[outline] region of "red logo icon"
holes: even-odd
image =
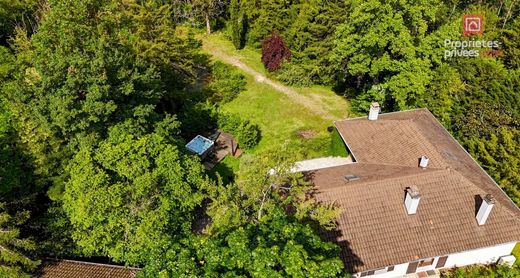
[[[483,33],[484,29],[484,23],[483,16],[478,14],[467,14],[463,16],[463,35],[465,36],[480,35]]]

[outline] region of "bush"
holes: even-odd
[[[309,71],[308,71],[300,65],[295,65],[291,63],[283,65],[277,73],[276,78],[286,84],[291,86],[308,87],[314,84],[313,83],[309,75]]]
[[[245,90],[247,83],[244,75],[241,74],[238,70],[231,66],[218,61],[212,65],[212,75],[213,79],[208,88],[213,92],[211,99],[214,102],[228,102],[234,99],[240,92]]]
[[[260,129],[258,125],[254,124],[247,120],[242,120],[237,114],[233,114],[221,113],[218,118],[218,127],[225,132],[232,133],[239,144],[241,148],[247,149],[251,148],[257,145],[261,138],[261,133]]]
[[[271,72],[278,70],[281,66],[284,60],[290,60],[291,52],[285,43],[282,37],[280,37],[277,33],[273,33],[262,41],[262,62],[266,68]]]
[[[237,136],[237,140],[242,147],[248,149],[253,147],[257,145],[260,139],[260,129],[258,125],[250,123],[250,122],[246,120],[240,126],[238,130]]]
[[[489,266],[477,265],[460,268],[453,269],[443,272],[443,276],[449,278],[474,278],[483,277],[506,278],[513,278],[520,277],[520,267],[518,266],[509,267],[504,265],[495,265]]]
[[[210,104],[206,103],[200,103],[185,107],[182,113],[180,114],[179,119],[181,122],[181,128],[184,139],[191,139],[197,135],[209,130],[213,128],[217,125],[217,117],[216,113],[214,109]]]
[[[221,113],[218,117],[218,121],[217,123],[219,128],[222,130],[226,132],[232,133],[236,133],[242,121],[240,117],[239,116],[235,114]]]

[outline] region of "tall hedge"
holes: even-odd
[[[245,46],[247,26],[247,16],[242,6],[242,1],[238,0],[231,0],[229,11],[230,11],[230,19],[229,21],[230,25],[231,39],[236,49],[241,49]]]

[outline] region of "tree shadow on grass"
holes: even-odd
[[[220,162],[213,168],[208,172],[208,174],[211,178],[216,180],[218,174],[222,179],[222,181],[224,185],[230,184],[230,183],[234,182],[235,176],[234,170],[230,167],[224,163]]]

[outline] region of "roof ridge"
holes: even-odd
[[[478,186],[461,173],[455,169],[452,169],[454,173],[456,173],[459,178],[470,184],[477,189],[484,191],[483,189]],[[498,201],[507,212],[510,215],[518,222],[520,223],[520,219],[514,213],[514,212],[509,209],[507,205],[506,207],[501,201],[501,198],[497,198]],[[500,190],[501,188],[497,186]]]
[[[353,186],[361,184],[365,185],[376,184],[385,181],[392,181],[412,177],[420,177],[428,174],[429,175],[440,172],[445,172],[449,171],[448,169],[438,168],[427,168],[424,172],[418,171],[419,172],[407,173],[402,175],[396,176],[389,176],[376,180],[369,181],[363,182],[359,182],[353,183],[352,187]],[[338,189],[344,189],[346,186],[336,186],[332,187],[322,190],[327,192],[335,191]],[[392,165],[383,165],[385,166],[396,166],[402,168],[407,168],[406,166]],[[370,164],[366,163],[366,165],[381,165],[383,164]],[[455,170],[450,168],[450,170],[459,173]],[[342,166],[348,166],[347,164]],[[358,165],[363,165],[362,163]],[[408,168],[413,168],[412,166]]]
[[[360,162],[356,162],[357,164],[362,165],[372,165],[376,166],[378,165],[387,166],[391,166],[404,168],[411,169],[415,169],[419,168],[419,165],[415,166],[404,165],[400,164],[386,163],[374,163]],[[431,169],[442,170],[446,168],[438,167],[433,167],[429,166],[426,168],[422,168],[425,169]],[[351,164],[353,164],[352,162]]]
[[[381,116],[384,115],[388,115],[392,114],[409,112],[414,111],[421,110],[425,110],[430,111],[426,108],[416,108],[412,109],[404,110],[400,111],[396,111],[383,113],[378,114]],[[332,123],[348,121],[359,119],[365,119],[368,117],[366,116],[358,116],[360,117],[356,117],[339,120],[336,120]]]
[[[472,162],[476,164],[478,167],[493,184],[493,185],[499,189],[505,198],[509,200],[509,201],[517,210],[517,212],[520,212],[520,208],[516,204],[489,174],[475,159],[459,142],[442,124],[433,114],[432,112],[427,109],[425,109],[430,115],[434,120],[437,125],[440,126],[444,133],[445,133],[454,141],[465,154],[471,158]],[[418,118],[414,118],[415,121]],[[466,177],[465,176],[461,174],[460,175],[462,176]],[[478,185],[477,188],[479,188]]]

